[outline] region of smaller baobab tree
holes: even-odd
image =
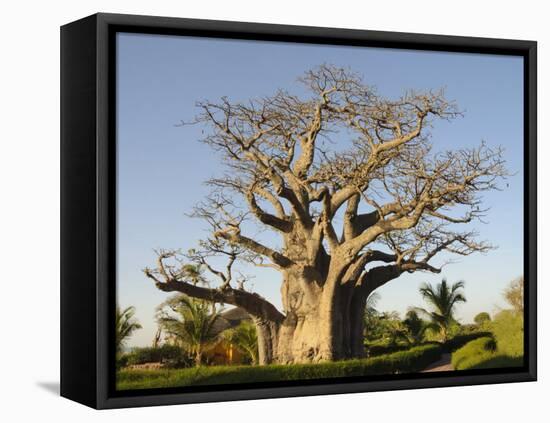
[[[122,310],[117,304],[116,310],[115,321],[115,332],[116,352],[117,354],[121,353],[124,346],[126,340],[137,330],[143,328],[134,317],[135,313],[135,309],[132,305]]]
[[[457,304],[466,302],[466,298],[461,291],[464,287],[464,281],[459,281],[450,286],[444,278],[442,282],[434,286],[428,283],[421,284],[420,292],[424,300],[432,307],[431,311],[421,308],[416,308],[416,310],[428,317],[432,324],[437,328],[443,342],[448,340],[449,329],[452,323],[456,321],[454,317],[454,312]]]

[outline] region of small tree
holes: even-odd
[[[378,336],[377,329],[379,326],[380,314],[376,308],[377,303],[381,297],[378,293],[374,292],[367,298],[365,307],[364,320],[364,336],[366,341],[370,341],[376,339]]]
[[[481,326],[491,321],[491,317],[490,316],[487,312],[480,312],[482,313],[478,313],[474,318],[474,323],[475,321],[476,325]]]
[[[124,346],[125,341],[131,336],[134,331],[142,328],[135,318],[134,320],[135,308],[132,306],[128,307],[123,310],[117,305],[116,309],[115,324],[115,332],[116,352],[117,354],[121,353]]]
[[[504,292],[504,296],[506,300],[512,307],[516,312],[523,314],[524,310],[524,277],[522,276],[511,282]]]
[[[418,313],[414,310],[409,310],[406,315],[406,317],[403,321],[403,324],[406,329],[407,333],[407,338],[411,344],[418,344],[422,342],[427,329],[431,326],[430,324],[419,317]]]
[[[454,321],[454,310],[457,304],[462,302],[466,302],[464,295],[459,291],[464,288],[464,282],[460,281],[450,286],[444,278],[441,283],[435,286],[427,283],[422,284],[420,288],[420,292],[425,301],[432,306],[433,311],[428,311],[422,308],[415,308],[420,312],[428,317],[432,323],[438,328],[440,336],[443,341],[447,341],[450,327]]]
[[[154,349],[159,348],[161,342],[162,336],[162,328],[160,327],[158,327],[157,331],[154,336],[152,343],[152,348]]]
[[[364,316],[366,320],[365,325],[367,329],[365,336],[365,342],[370,343],[375,342],[393,346],[397,345],[399,341],[403,341],[407,342],[407,338],[406,329],[401,321],[398,313],[394,311],[390,312],[379,312],[375,311],[373,314]]]
[[[213,304],[205,301],[193,299],[184,295],[177,295],[170,298],[159,306],[157,319],[159,324],[166,332],[189,352],[194,357],[196,366],[200,366],[202,362],[203,354],[214,346],[218,340],[218,333],[214,326],[216,322],[220,317],[219,312]]]
[[[258,342],[256,328],[253,323],[247,321],[243,321],[235,328],[227,330],[224,335],[229,342],[231,343],[249,358],[252,365],[258,364]]]

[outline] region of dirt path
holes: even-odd
[[[421,372],[431,372],[450,371],[454,370],[454,369],[451,364],[451,354],[442,354],[441,359],[433,363]]]

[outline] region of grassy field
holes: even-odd
[[[442,348],[441,344],[425,344],[408,350],[362,360],[351,360],[313,364],[250,366],[203,366],[196,368],[149,370],[120,370],[117,374],[117,390],[123,390],[208,385],[270,381],[300,380],[388,374],[419,372],[441,357]]]

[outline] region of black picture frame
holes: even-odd
[[[533,381],[537,378],[536,307],[537,255],[536,176],[537,42],[511,40],[294,26],[99,13],[68,24],[61,28],[61,395],[97,409],[345,393],[513,382]],[[115,222],[116,201],[115,88],[115,50],[114,37],[117,32],[182,35],[252,40],[262,40],[455,52],[470,52],[521,56],[524,60],[524,214],[524,267],[527,283],[525,295],[525,364],[523,368],[465,371],[450,376],[449,372],[335,380],[222,386],[190,389],[179,388],[116,392],[113,381],[115,370],[113,341],[114,331],[116,249]]]

